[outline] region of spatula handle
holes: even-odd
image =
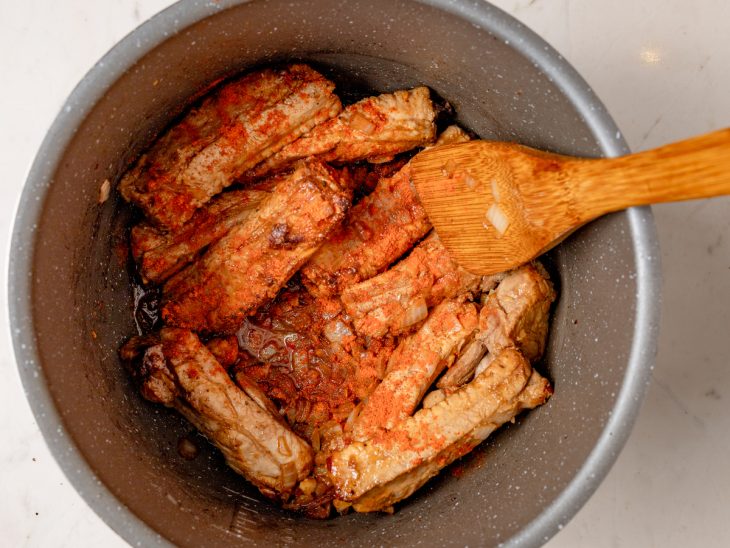
[[[617,158],[577,162],[575,180],[581,195],[579,199],[589,206],[594,216],[632,206],[712,197],[730,194],[730,128],[728,128],[650,150]]]

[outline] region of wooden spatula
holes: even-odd
[[[578,227],[604,214],[633,206],[709,197],[730,194],[730,128],[644,152],[612,159],[583,159],[548,153],[512,143],[479,141],[436,147],[419,153],[411,162],[411,176],[423,204],[441,240],[459,264],[476,274],[489,274],[508,270],[529,261],[558,244]]]

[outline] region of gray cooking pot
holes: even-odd
[[[519,141],[538,148],[584,156],[617,155],[628,151],[616,127],[588,86],[556,52],[516,21],[484,2],[379,0],[366,2],[261,0],[204,2],[182,1],[145,23],[109,52],[78,85],[54,122],[32,166],[17,213],[10,260],[9,291],[11,329],[19,371],[40,428],[66,474],[88,503],[111,527],[132,544],[210,546],[247,542],[258,545],[449,545],[540,544],[557,532],[593,492],[623,445],[638,410],[655,352],[660,270],[651,211],[642,207],[602,218],[576,233],[550,256],[561,294],[554,313],[545,368],[557,391],[548,404],[519,419],[427,485],[392,515],[350,515],[321,523],[293,516],[264,501],[202,441],[202,452],[193,462],[182,459],[176,451],[177,440],[192,430],[181,418],[138,397],[115,354],[121,342],[136,331],[131,312],[133,299],[122,251],[127,212],[114,192],[102,205],[97,202],[104,179],[116,183],[125,167],[184,106],[214,80],[261,64],[293,59],[310,61],[333,77],[341,89],[391,90],[425,83],[454,105],[460,122],[485,138]]]

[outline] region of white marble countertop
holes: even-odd
[[[552,547],[679,546],[727,546],[730,538],[730,435],[730,333],[730,198],[654,207],[662,250],[664,293],[659,355],[648,395],[633,433],[612,471],[584,508],[548,545]],[[730,1],[718,0],[493,0],[497,5],[532,27],[574,64],[606,104],[634,151],[730,125]],[[7,247],[14,208],[31,160],[62,101],[93,63],[136,25],[169,4],[169,0],[64,0],[26,0],[19,2],[3,1],[0,22],[0,53],[4,78],[0,91],[0,229]],[[0,546],[125,546],[124,542],[91,511],[68,483],[46,448],[23,394],[15,366],[6,327],[0,329],[0,367],[2,372],[0,430],[6,443],[0,445]],[[7,269],[5,251],[0,258],[3,288]],[[0,307],[6,309],[4,289]]]

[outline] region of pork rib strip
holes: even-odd
[[[263,394],[248,386],[244,391],[234,384],[225,370],[194,333],[184,329],[164,328],[159,333],[160,344],[148,348],[136,376],[141,382],[142,394],[149,400],[175,408],[217,447],[221,450],[229,466],[252,482],[267,496],[286,500],[298,482],[307,477],[313,465],[313,451],[306,442],[294,434],[280,418],[274,407]]]
[[[533,363],[543,355],[547,339],[550,306],[557,297],[546,270],[536,262],[497,276],[500,280],[498,285],[488,296],[480,312],[480,322],[479,329],[474,338],[466,347],[453,366],[438,380],[437,387],[444,389],[458,387],[473,376],[478,367],[484,367],[489,363],[489,359],[508,346],[514,346]],[[483,360],[484,354],[488,351],[491,355]]]
[[[268,196],[267,192],[252,190],[238,190],[221,194],[202,207],[178,230],[171,232],[161,230],[144,221],[132,228],[130,240],[132,255],[136,262],[144,281],[156,284],[163,282],[197,258],[200,251],[226,234],[232,228],[242,222],[255,211],[262,200]]]
[[[351,317],[356,330],[361,336],[381,337],[389,333],[397,335],[425,318],[428,309],[445,300],[479,288],[481,278],[468,272],[455,263],[434,232],[415,247],[408,256],[386,271],[367,280],[346,288],[342,293],[341,298],[346,310]]]
[[[410,167],[406,165],[392,177],[379,182],[374,191],[353,207],[345,224],[337,228],[302,270],[303,281],[310,290],[320,295],[333,295],[341,293],[348,286],[378,274],[401,256],[431,229],[431,225],[410,181]]]
[[[508,348],[503,351],[482,374],[466,386],[427,409],[422,409],[390,430],[367,441],[355,442],[331,454],[329,471],[339,499],[352,502],[355,511],[364,512],[383,510],[409,496],[442,468],[470,451],[496,429],[524,409],[542,404],[551,393],[549,384],[537,374],[533,373],[529,363],[518,351]]]
[[[314,292],[324,295],[340,294],[349,286],[372,277],[381,272],[405,253],[432,228],[410,179],[410,168],[408,163],[390,177],[379,181],[374,190],[353,208],[345,224],[334,232],[325,244],[302,270],[303,278],[308,288]],[[450,126],[439,137],[433,146],[469,141],[468,135],[457,126]]]
[[[261,204],[258,210],[208,249],[199,260],[170,279],[163,288],[163,318],[168,325],[187,328],[208,333],[232,333],[238,328],[245,317],[254,313],[259,306],[272,299],[285,283],[316,250],[328,234],[343,218],[349,206],[349,197],[334,178],[333,170],[319,161],[301,162],[288,177],[281,181]]]
[[[448,360],[456,354],[465,340],[473,333],[477,326],[477,311],[473,304],[453,299],[447,300],[436,306],[417,332],[401,340],[389,360],[383,380],[368,397],[353,425],[353,438],[364,439],[373,435],[381,429],[391,429],[399,422],[410,416],[433,381],[446,365]]]
[[[394,155],[431,142],[435,139],[434,119],[436,115],[427,87],[418,87],[411,90],[402,90],[364,99],[347,107],[337,116],[322,123],[266,160],[246,174],[244,178],[258,178],[285,168],[298,159],[315,156],[324,161],[342,163],[366,160],[378,163],[390,160]]]
[[[142,209],[153,225],[169,229],[179,227],[192,216],[195,211],[246,171],[273,154],[318,124],[338,114],[343,107],[333,91],[335,85],[306,65],[296,64],[282,69],[267,69],[256,71],[225,85],[205,99],[180,122],[161,136],[124,176],[118,186],[122,196]]]

